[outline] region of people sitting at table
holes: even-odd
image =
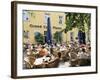
[[[66,46],[63,44],[61,44],[60,47],[60,51],[62,51],[66,50]]]
[[[40,51],[39,52],[39,56],[41,57],[49,55],[48,54],[48,50],[44,47],[46,46],[42,46]]]
[[[77,57],[78,55],[79,62],[80,67],[81,66],[85,66],[90,65],[90,59],[88,54],[84,48],[80,48],[80,52],[79,50]]]
[[[33,54],[31,49],[27,49],[26,51],[26,55],[24,55],[24,58],[25,68],[33,68],[34,63],[35,59],[35,58],[34,54]]]
[[[87,50],[87,55],[90,59],[91,55],[91,47],[88,47]]]
[[[29,49],[27,49],[26,52],[27,55],[31,55],[32,53],[33,52]]]
[[[88,57],[88,56],[85,49],[83,48],[84,49],[80,48],[80,51],[78,53],[78,58],[81,59],[87,59]]]
[[[75,42],[70,42],[72,43],[68,42],[70,43],[64,44],[65,43],[61,44],[63,43],[59,44],[57,42],[56,46],[55,44],[52,44],[52,47],[51,47],[47,44],[46,43],[44,44],[33,44],[35,45],[31,44],[28,44],[28,47],[25,43],[24,46],[22,47],[24,47],[23,51],[24,55],[24,61],[29,62],[29,63],[31,66],[30,68],[34,67],[32,66],[34,65],[38,65],[39,63],[39,65],[46,62],[47,63],[53,60],[55,60],[55,58],[57,58],[62,62],[64,62],[69,61],[72,67],[73,66],[78,66],[76,65],[82,66],[86,66],[91,64],[91,48],[90,43],[88,43],[84,45],[79,45],[79,44]],[[50,49],[51,48],[52,48],[53,52],[52,50],[53,54],[52,55]],[[78,64],[77,62],[78,59]]]
[[[75,49],[73,48],[74,49],[70,49],[69,56],[70,67],[71,66],[77,66],[78,64],[77,57],[77,53]]]

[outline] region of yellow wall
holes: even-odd
[[[51,30],[53,35],[56,31],[60,31],[65,28],[65,13],[59,12],[49,12],[45,11],[47,12],[43,11],[27,11],[29,19],[26,21],[24,19],[23,24],[24,30],[27,31],[28,29],[29,33],[29,39],[30,43],[36,43],[34,38],[34,34],[35,32],[39,32],[43,34],[44,36],[44,31],[47,31],[47,29],[42,26],[46,26],[47,24],[45,22],[45,14],[49,14],[51,21]],[[63,16],[63,19],[62,24],[59,24],[59,16]],[[40,25],[43,27],[39,28],[35,27],[30,27],[30,23],[32,25]],[[63,41],[66,41],[66,37],[65,39],[66,35],[66,34],[63,33]],[[60,29],[56,29],[52,27],[55,26],[57,28],[62,28]],[[28,41],[26,40],[28,39],[24,38],[24,42]]]
[[[78,29],[76,28],[74,28],[70,31],[68,31],[66,37],[67,35],[67,41],[68,41],[72,40],[70,38],[70,33],[73,32],[73,38],[75,42],[76,38],[77,36],[78,38]]]
[[[43,35],[44,35],[44,31],[48,31],[46,30],[48,29],[43,26],[47,26],[46,20],[45,19],[45,15],[48,14],[50,18],[51,22],[51,26],[52,36],[53,38],[53,34],[57,31],[60,31],[64,29],[66,27],[65,20],[65,15],[66,17],[65,13],[61,12],[54,12],[40,11],[32,11],[30,10],[26,11],[29,18],[29,19],[25,21],[24,19],[23,22],[23,27],[26,32],[28,29],[29,33],[29,39],[25,38],[23,39],[25,44],[26,43],[28,39],[31,44],[37,43],[36,42],[34,38],[34,34],[35,32],[39,32]],[[71,41],[70,34],[72,31],[73,33],[73,38],[75,42],[76,38],[77,36],[78,38],[78,29],[77,28],[73,28],[72,30],[67,32],[67,33],[62,32],[62,38],[63,42],[70,41]],[[62,23],[63,24],[59,24],[59,16],[63,16]],[[42,26],[40,27],[30,27],[30,25],[34,26],[35,25]],[[57,28],[61,28],[59,29],[55,29],[54,26]]]

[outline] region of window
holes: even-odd
[[[29,13],[32,18],[35,18],[35,14],[36,16],[35,11],[34,13],[33,11]]]
[[[24,34],[24,38],[29,38],[29,31],[24,31],[23,36]]]
[[[70,32],[70,41],[73,41],[74,40],[73,35],[74,37],[74,33],[72,32]]]
[[[44,31],[44,35],[48,34],[47,33],[47,31]]]
[[[28,21],[29,19],[28,11],[24,10],[23,11],[23,19],[24,21]]]
[[[59,16],[59,24],[62,24],[63,20],[63,16]]]
[[[49,13],[45,13],[45,24],[47,24],[47,20],[50,16],[50,14]]]

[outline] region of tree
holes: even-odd
[[[89,31],[90,27],[90,23],[91,15],[88,13],[65,13],[66,15],[66,23],[65,21],[66,26],[65,31],[67,32],[71,30],[76,27],[79,29],[82,29],[80,30],[85,31],[85,27],[89,28],[88,29]],[[86,25],[87,26],[85,26],[85,25]]]
[[[89,36],[90,28],[91,20],[90,22],[91,18],[91,14],[87,13],[72,13],[68,12],[64,14],[66,14],[66,20],[65,25],[66,23],[66,28],[62,30],[62,32],[65,31],[65,33],[66,33],[76,27],[84,33],[87,32]],[[88,35],[88,39],[89,41],[89,37]],[[86,32],[86,30],[87,30],[87,31]]]
[[[41,33],[37,32],[36,32],[35,36],[34,36],[37,43],[43,44],[43,35]]]
[[[57,30],[54,34],[54,39],[57,43],[61,43],[62,41],[62,33],[58,31]]]

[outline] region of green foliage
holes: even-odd
[[[54,40],[58,43],[61,43],[62,41],[62,33],[57,31],[54,33],[54,38],[53,36]]]
[[[85,31],[85,27],[87,27],[89,31],[90,27],[91,22],[90,24],[91,16],[89,13],[66,13],[66,24],[65,22],[66,25],[65,32],[67,32],[71,30],[76,27],[79,29],[82,29],[80,30]]]
[[[43,35],[41,33],[37,33],[39,34],[35,35],[35,39],[37,43],[41,43],[42,45],[43,41]]]

